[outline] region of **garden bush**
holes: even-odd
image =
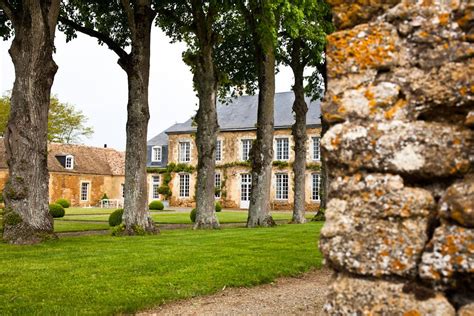
[[[325,209],[319,209],[315,216],[313,217],[312,221],[325,221]]]
[[[69,208],[70,206],[70,201],[66,200],[68,199],[61,198],[59,199],[55,202],[55,204],[59,204],[60,205],[64,208]]]
[[[123,209],[118,209],[116,210],[110,214],[108,222],[109,222],[109,226],[114,227],[119,225],[122,223],[123,211],[124,213]]]
[[[55,204],[49,204],[49,211],[53,218],[59,218],[64,217],[65,213],[65,211],[62,205],[54,203]]]
[[[220,202],[216,202],[215,205],[215,211],[217,212],[221,212],[222,210],[222,206]]]
[[[194,207],[190,213],[190,218],[193,223],[195,223],[196,219],[196,210]]]
[[[162,202],[157,200],[156,201],[152,201],[149,205],[149,209],[152,210],[163,210],[164,208],[164,206]]]

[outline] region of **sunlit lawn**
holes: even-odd
[[[169,301],[218,291],[225,286],[249,286],[272,281],[279,276],[294,275],[315,267],[320,267],[322,258],[317,249],[317,239],[322,223],[310,223],[303,225],[281,225],[275,228],[259,229],[231,228],[214,231],[201,231],[183,230],[163,231],[159,236],[127,237],[94,236],[65,238],[33,246],[14,246],[0,243],[0,315],[51,314],[65,315],[80,314],[104,314],[129,313]]]

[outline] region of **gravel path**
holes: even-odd
[[[276,282],[251,288],[234,288],[226,289],[213,295],[184,300],[164,305],[152,310],[142,312],[137,315],[319,315],[324,303],[327,288],[331,275],[330,270],[325,268],[306,273],[296,278],[280,278]]]

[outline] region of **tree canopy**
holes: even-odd
[[[80,110],[76,110],[74,106],[70,104],[60,102],[57,97],[52,96],[51,99],[48,118],[48,141],[62,143],[81,143],[83,139],[89,137],[94,133],[93,128],[86,125],[88,118]],[[6,128],[10,111],[10,99],[7,95],[0,98],[0,134],[3,135]]]

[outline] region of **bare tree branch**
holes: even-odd
[[[129,59],[129,54],[118,44],[112,39],[106,35],[97,31],[83,26],[64,17],[60,15],[59,20],[60,22],[70,27],[71,27],[77,31],[92,37],[96,38],[107,45],[108,47],[118,55],[120,59],[125,60]]]
[[[130,4],[130,0],[121,0],[121,3],[125,12],[126,12],[127,16],[128,23],[131,34],[132,42],[136,42],[136,26],[135,21],[134,10],[131,6]]]

